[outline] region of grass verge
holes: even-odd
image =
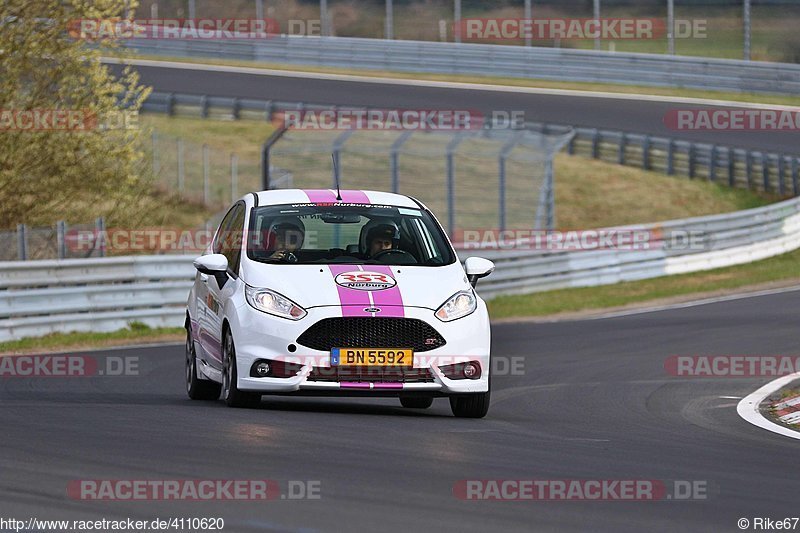
[[[145,325],[133,322],[128,328],[112,332],[103,333],[85,332],[55,333],[40,337],[32,337],[0,343],[0,355],[51,352],[70,350],[80,350],[94,348],[164,342],[176,342],[184,340],[185,332],[182,328],[150,328]]]

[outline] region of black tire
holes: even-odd
[[[238,379],[238,373],[236,364],[235,347],[230,331],[226,331],[223,340],[223,380],[222,391],[223,399],[229,407],[254,407],[260,405],[261,394],[243,391],[239,390],[237,385]]]
[[[401,405],[405,408],[424,409],[430,408],[433,402],[433,397],[417,397],[401,396],[400,401]]]
[[[221,384],[215,382],[210,380],[201,379],[197,377],[196,356],[194,348],[190,326],[187,326],[187,336],[185,348],[185,358],[186,388],[189,398],[193,400],[211,401],[218,400],[221,392]]]
[[[488,412],[490,403],[490,391],[483,393],[456,395],[449,397],[452,412],[456,417],[471,418],[484,418]]]

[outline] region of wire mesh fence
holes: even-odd
[[[54,259],[73,259],[78,258],[101,257],[105,256],[106,250],[104,242],[100,239],[86,237],[103,234],[105,227],[104,219],[100,216],[94,223],[74,224],[69,225],[62,221],[57,222],[51,226],[30,227],[23,224],[18,224],[15,230],[0,231],[0,261],[12,261]]]
[[[341,188],[391,191],[416,197],[438,214],[452,237],[462,230],[479,228],[510,229],[544,229],[553,227],[552,158],[569,140],[573,134],[544,134],[527,130],[485,128],[471,131],[352,131],[287,130],[269,149],[270,185],[278,170],[292,175],[294,186],[305,188],[335,188],[337,170]],[[338,162],[334,171],[333,158]]]

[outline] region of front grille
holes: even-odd
[[[426,352],[445,345],[446,341],[434,328],[424,321],[418,319],[381,317],[337,317],[323,319],[311,326],[297,339],[297,343],[309,348],[322,351],[329,351],[333,348],[411,348],[416,352]]]
[[[385,383],[431,383],[435,381],[429,369],[425,368],[390,367],[367,367],[337,366],[335,367],[314,367],[308,377],[308,381],[325,382],[362,382]]]

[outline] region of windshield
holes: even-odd
[[[319,204],[309,203],[258,207],[252,209],[247,244],[247,255],[252,260],[269,263],[302,264],[381,264],[438,266],[452,264],[455,260],[455,255],[440,227],[429,212],[422,209],[351,203]]]

